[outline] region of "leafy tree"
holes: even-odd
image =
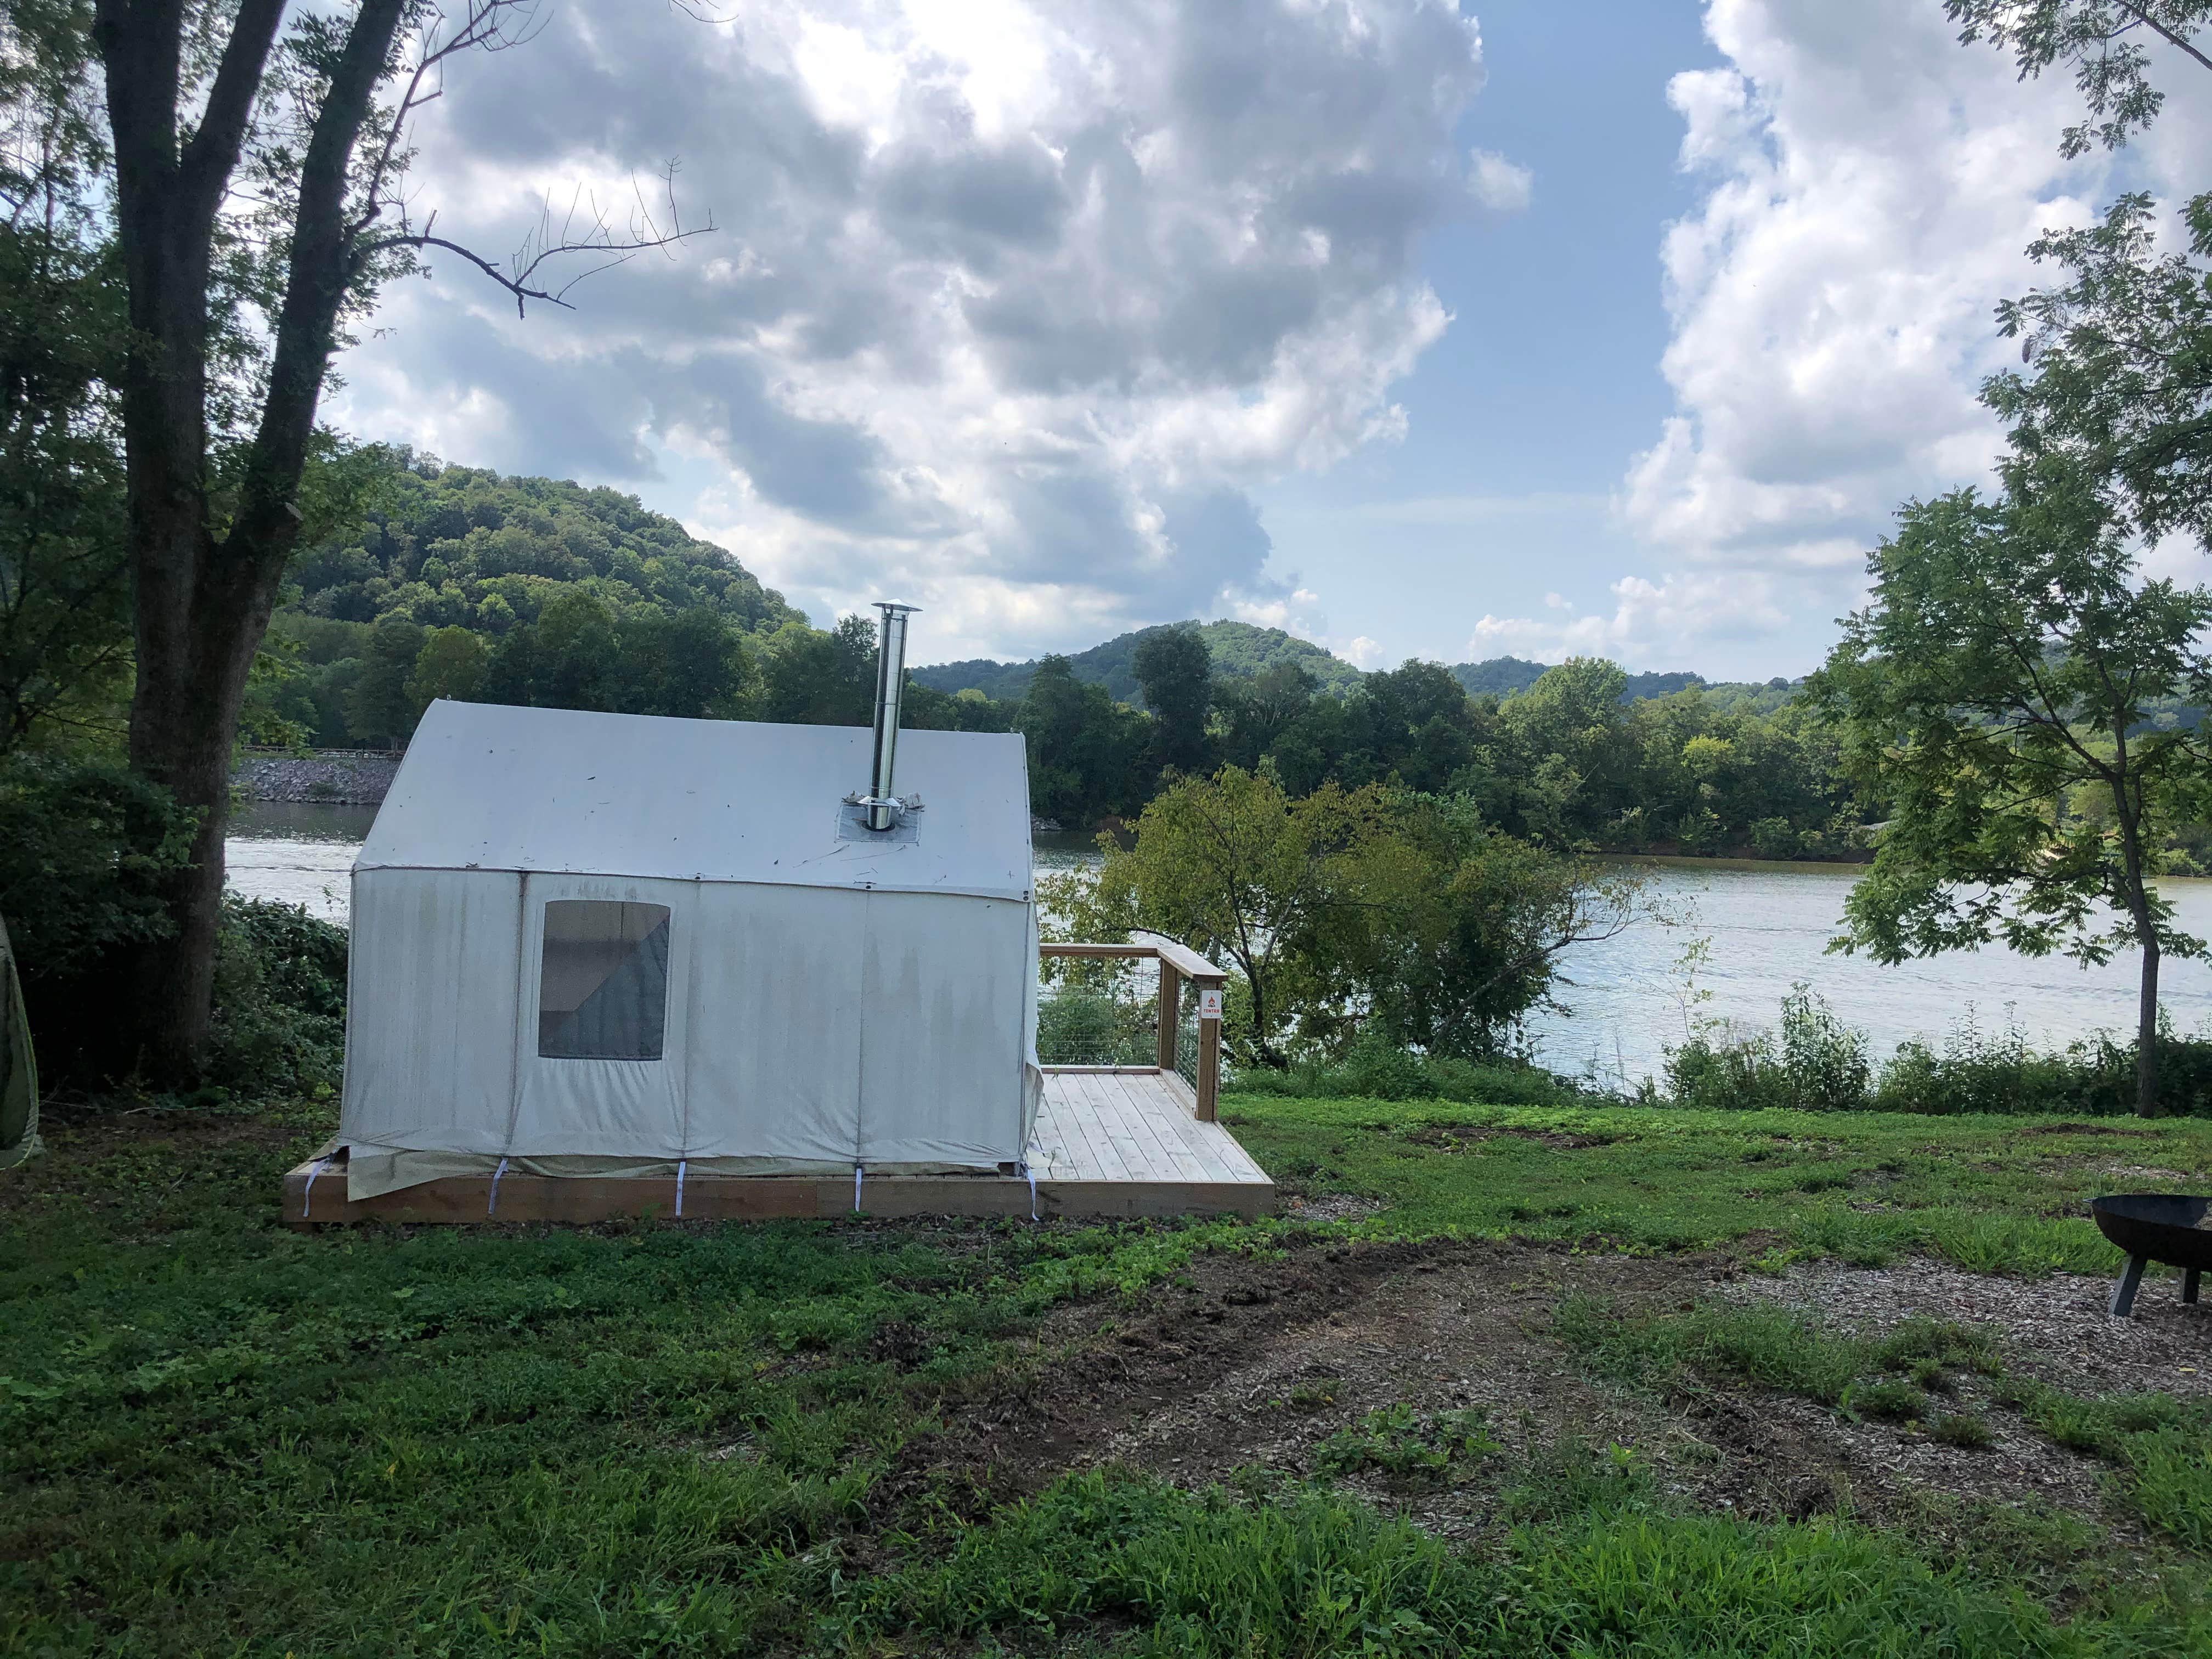
[[[2030,246],[2034,258],[2063,267],[2066,280],[2000,307],[2002,332],[2021,338],[2032,372],[1998,374],[1984,387],[1984,400],[2007,419],[2021,457],[2062,453],[2124,507],[2136,530],[2153,538],[2176,529],[2212,536],[2212,192],[2197,194],[2184,209],[2190,253],[2158,253],[2151,198],[2141,193],[2123,196],[2094,228],[2046,234]],[[1947,13],[1963,26],[1962,40],[1986,40],[2013,54],[2024,79],[2062,64],[2072,66],[2090,118],[2066,131],[2064,152],[2079,155],[2096,143],[2116,149],[2157,118],[2165,94],[2151,82],[2154,39],[2172,49],[2166,59],[2205,90],[2212,60],[2203,44],[2212,26],[2212,0],[1947,0]]]
[[[425,647],[426,629],[400,616],[381,618],[374,629],[357,677],[345,701],[347,726],[357,739],[386,746],[401,746],[411,732],[420,712],[410,689],[418,658]]]
[[[1333,1013],[1346,991],[1340,975],[1354,958],[1366,914],[1401,890],[1405,859],[1389,857],[1387,797],[1376,787],[1349,793],[1332,784],[1294,800],[1272,779],[1231,767],[1212,778],[1177,778],[1145,807],[1129,849],[1102,836],[1105,860],[1094,887],[1081,896],[1073,923],[1108,937],[1140,928],[1167,935],[1232,964],[1238,981],[1224,1038],[1243,1062],[1278,1067],[1288,1064],[1302,1018]]]
[[[471,264],[517,301],[551,300],[550,263],[574,251],[598,255],[671,240],[649,226],[623,240],[595,224],[579,239],[537,241],[498,264],[412,221],[399,181],[412,157],[411,117],[442,88],[442,65],[460,52],[520,45],[534,14],[526,0],[470,0],[453,22],[422,0],[373,0],[297,9],[277,0],[93,0],[91,29],[101,70],[113,168],[110,212],[121,264],[131,345],[118,370],[136,665],[130,728],[131,764],[173,793],[198,818],[191,860],[164,889],[176,927],[139,950],[138,991],[118,1009],[157,1079],[188,1078],[197,1070],[208,1032],[221,912],[230,753],[250,673],[292,552],[317,540],[327,501],[310,488],[319,395],[347,327],[366,313],[379,286],[434,249]]]
[[[2196,42],[2212,18],[2212,0],[1945,0],[1946,16],[1961,26],[1962,44],[1984,40],[2014,55],[2023,80],[2057,65],[2072,67],[2090,119],[2068,129],[2062,142],[2064,155],[2080,156],[2098,143],[2115,149],[2156,118],[2165,97],[2149,81],[2149,40],[2159,40],[2203,69],[2212,70],[2212,60]]]
[[[769,641],[758,718],[786,723],[866,726],[872,725],[877,647],[876,630],[867,618],[856,615],[842,618],[836,629],[826,635],[799,624],[787,624]]]
[[[1115,702],[1103,685],[1078,681],[1066,658],[1049,655],[1039,661],[1019,712],[1018,726],[1027,738],[1032,811],[1072,823],[1093,823],[1104,815],[1131,810],[1138,795],[1138,771],[1147,737],[1144,715]]]
[[[10,0],[0,19],[9,38],[0,60],[0,757],[26,742],[115,730],[115,702],[126,686],[130,642],[125,490],[112,385],[125,347],[121,277],[98,211],[97,183],[103,161],[96,105],[90,94],[88,42],[76,7],[42,0]]]
[[[1134,653],[1133,669],[1152,720],[1150,762],[1156,772],[1200,773],[1208,769],[1211,745],[1206,726],[1212,699],[1212,665],[1207,644],[1194,627],[1179,626],[1153,631],[1144,639]]]
[[[1472,797],[1410,794],[1393,801],[1389,827],[1413,857],[1398,864],[1395,893],[1365,915],[1372,918],[1356,948],[1356,975],[1373,1024],[1393,1042],[1439,1054],[1481,1059],[1499,1053],[1513,1029],[1550,995],[1560,954],[1571,946],[1613,938],[1639,918],[1644,878],[1555,854],[1487,826]]]
[[[1810,688],[1817,707],[1840,735],[1844,765],[1891,804],[1870,873],[1850,893],[1840,946],[1890,963],[1998,939],[2027,955],[2062,951],[2085,963],[2102,963],[2125,946],[2141,951],[2137,1062],[2137,1109],[2156,1112],[2158,975],[2163,957],[2202,956],[2204,944],[2178,931],[2154,884],[2165,832],[2207,781],[2207,738],[2196,729],[2147,720],[2154,699],[2212,696],[2212,666],[2197,640],[2212,619],[2212,592],[2141,578],[2122,526],[2085,481],[2068,467],[2015,467],[2009,493],[1992,501],[1967,490],[1905,507],[1898,532],[1871,556],[1872,603],[1846,620],[1844,635]]]
[[[489,654],[479,636],[459,626],[433,629],[424,640],[404,684],[404,692],[416,721],[432,702],[443,698],[462,701],[473,700],[483,682]]]
[[[2102,481],[2139,532],[2153,538],[2177,530],[2212,541],[2212,271],[2181,253],[2158,254],[2150,198],[2132,193],[2119,199],[2097,227],[2045,235],[2031,246],[2034,257],[2062,264],[2069,278],[2061,285],[2008,302],[1999,310],[2003,332],[2021,337],[2033,371],[1997,374],[1984,387],[1984,399],[2011,425],[2014,447],[2024,458],[2055,453]],[[2212,194],[2190,204],[2191,250],[2198,262],[2212,259]]]
[[[750,687],[750,666],[741,632],[714,612],[702,608],[671,612],[642,604],[624,611],[619,623],[615,662],[617,712],[694,719],[736,717],[744,711]]]

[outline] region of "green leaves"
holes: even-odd
[[[2163,844],[2205,787],[2209,749],[2198,730],[2153,719],[2155,705],[2175,698],[2198,707],[2212,694],[2212,669],[2199,639],[2212,621],[2212,592],[2141,578],[2123,520],[2076,465],[2049,455],[2015,465],[2002,497],[1964,491],[1904,507],[1898,532],[1870,556],[1874,602],[1846,620],[1844,636],[1808,690],[1816,709],[1838,735],[1844,766],[1890,804],[1872,871],[1850,896],[1839,947],[1893,962],[1997,939],[2027,955],[2063,951],[2087,963],[2150,944],[2162,955],[2200,956],[2205,945],[2171,927],[2171,909],[2154,885]],[[2154,957],[2147,966],[2142,1018],[2150,1030],[2156,996]]]

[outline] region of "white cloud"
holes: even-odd
[[[1626,576],[1610,585],[1614,604],[1610,612],[1580,613],[1559,594],[1546,595],[1547,608],[1562,614],[1543,618],[1482,617],[1475,625],[1466,650],[1473,660],[1509,653],[1555,663],[1571,656],[1605,656],[1635,667],[1698,668],[1702,649],[1715,643],[1757,640],[1787,625],[1790,618],[1777,592],[1781,585],[1771,574],[1754,572],[1667,574],[1656,584],[1641,576]]]
[[[2038,280],[2024,248],[2045,228],[2087,222],[2112,186],[2105,157],[2068,164],[2058,156],[2058,132],[2079,109],[2069,76],[2021,83],[2001,53],[1962,48],[1933,0],[1709,0],[1705,25],[1727,64],[1674,76],[1668,94],[1685,123],[1681,164],[1706,184],[1700,206],[1669,228],[1661,250],[1672,337],[1661,365],[1676,403],[1653,445],[1630,465],[1618,505],[1622,523],[1672,574],[1616,581],[1611,613],[1482,620],[1471,647],[1550,656],[1601,651],[1638,665],[1680,666],[1704,660],[1706,647],[1817,632],[1859,599],[1864,558],[1904,500],[1985,479],[2003,434],[1976,396],[1980,381],[2016,350],[1995,334],[1994,306]],[[2172,180],[2189,155],[2166,135],[2201,131],[2208,103],[2188,81],[2168,77],[2174,96],[2143,165]]]
[[[1373,639],[1361,635],[1346,643],[1336,653],[1357,667],[1364,670],[1376,666],[1380,661],[1382,647]]]
[[[1485,207],[1497,212],[1511,213],[1523,211],[1531,204],[1534,177],[1530,170],[1493,151],[1478,149],[1471,153],[1469,163],[1470,188],[1476,199]]]
[[[526,50],[462,65],[422,131],[420,204],[490,249],[509,246],[545,185],[580,177],[611,193],[678,155],[684,196],[715,211],[720,234],[603,276],[578,292],[579,309],[525,320],[454,264],[390,295],[376,336],[349,352],[337,416],[364,434],[411,440],[455,459],[617,483],[678,478],[695,502],[686,520],[819,613],[893,590],[928,607],[927,656],[1085,642],[1126,625],[1194,613],[1311,613],[1263,573],[1270,544],[1246,491],[1296,468],[1321,469],[1404,429],[1390,392],[1448,322],[1415,258],[1423,234],[1511,178],[1458,155],[1451,129],[1483,77],[1475,27],[1445,0],[1113,0],[1081,9],[1020,0],[739,0],[725,27],[604,0],[571,8]]]
[[[1978,382],[2007,356],[1991,321],[1995,303],[2033,281],[2024,247],[2042,228],[2087,221],[2102,166],[2063,163],[2056,140],[2076,96],[2063,78],[2021,84],[1999,53],[1961,48],[1938,8],[1922,0],[1869,0],[1841,11],[1820,0],[1711,0],[1706,26],[1729,66],[1675,76],[1669,97],[1686,121],[1683,164],[1711,182],[1700,208],[1670,228],[1662,252],[1673,336],[1662,365],[1678,408],[1626,478],[1625,508],[1632,528],[1678,557],[1810,572],[1854,571],[1899,501],[1982,477],[2002,440],[1996,422],[1975,399]]]

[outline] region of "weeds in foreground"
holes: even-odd
[[[1489,1412],[1482,1407],[1419,1413],[1410,1406],[1400,1402],[1367,1413],[1358,1423],[1326,1437],[1315,1449],[1314,1468],[1321,1473],[1341,1475],[1371,1468],[1401,1480],[1433,1482],[1502,1449],[1488,1431]]]

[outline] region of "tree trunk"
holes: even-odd
[[[210,1019],[232,748],[248,672],[264,633],[301,519],[295,501],[343,301],[355,272],[355,231],[344,212],[350,156],[390,53],[405,0],[363,0],[330,76],[300,167],[282,303],[274,319],[265,401],[238,481],[238,501],[221,536],[210,498],[209,362],[216,343],[210,295],[217,217],[250,137],[253,111],[285,9],[284,0],[240,0],[216,69],[186,126],[185,0],[96,0],[94,33],[103,64],[116,172],[115,221],[137,348],[129,355],[121,389],[137,661],[129,748],[133,766],[199,814],[191,865],[167,884],[173,935],[142,948],[117,1023],[116,1059],[160,1084],[187,1083],[198,1074]]]
[[[2154,930],[2138,923],[2143,943],[2138,1020],[2138,1049],[2136,1063],[2136,1111],[2139,1117],[2152,1118],[2158,1116],[2157,994],[2160,953]]]
[[[139,669],[131,710],[130,750],[133,769],[167,787],[180,805],[199,814],[189,865],[167,879],[162,895],[174,928],[170,936],[142,946],[130,979],[133,1005],[122,1023],[132,1037],[121,1056],[154,1081],[167,1085],[190,1081],[197,1073],[211,1019],[216,939],[225,877],[224,840],[228,824],[233,744],[247,676],[266,627],[274,597],[252,580],[250,565],[202,559],[202,579],[181,631],[162,625],[174,616],[143,600],[146,561],[139,562],[142,597],[137,611]]]
[[[2142,952],[2136,1064],[2136,1114],[2143,1118],[2158,1116],[2157,998],[2160,946],[2153,911],[2142,831],[2144,815],[2142,778],[2130,771],[2127,726],[2118,719],[2112,726],[2118,774],[2112,781],[2112,797],[2120,834],[2125,902]]]

